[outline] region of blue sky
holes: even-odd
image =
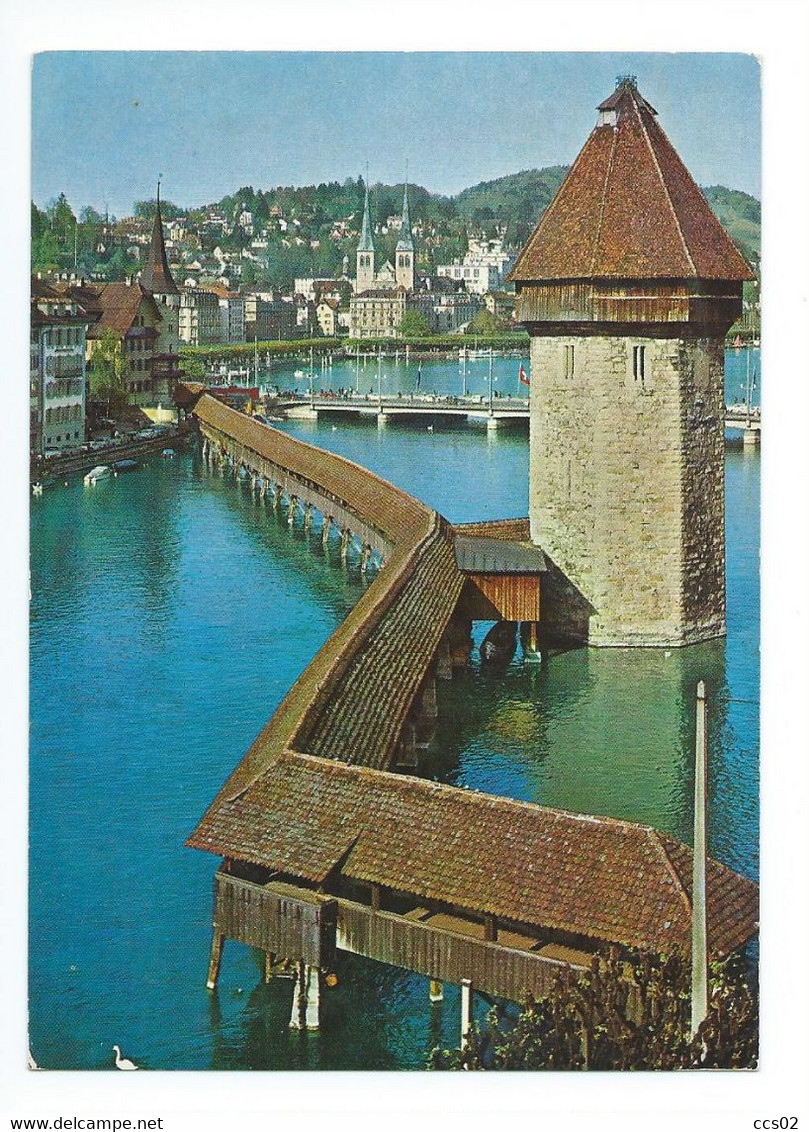
[[[87,203],[121,216],[131,211],[133,200],[151,197],[158,174],[163,174],[164,196],[184,206],[206,203],[249,183],[256,188],[337,180],[363,173],[367,161],[371,181],[396,182],[406,177],[432,191],[453,194],[470,185],[528,168],[571,162],[595,123],[595,106],[609,94],[619,73],[635,73],[641,92],[658,110],[660,122],[699,184],[723,184],[760,196],[760,72],[754,57],[740,54],[489,53],[48,52],[34,58],[32,117],[32,197],[42,207],[63,190],[76,210]]]

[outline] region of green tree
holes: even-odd
[[[662,958],[636,954],[627,959],[613,952],[605,956],[596,956],[590,970],[573,978],[562,975],[548,995],[525,1003],[515,1024],[506,1028],[492,1011],[487,1032],[474,1029],[464,1050],[432,1052],[430,1068],[651,1070],[685,1068],[755,1068],[758,1058],[758,996],[739,957],[711,966],[709,1013],[692,1040],[690,1033],[690,968],[678,954]]]
[[[475,315],[467,327],[466,333],[470,335],[476,335],[480,336],[493,335],[501,332],[505,328],[501,320],[497,319],[494,314],[485,307],[482,307]]]
[[[430,336],[432,333],[429,321],[425,315],[420,311],[412,309],[406,310],[399,325],[399,332],[403,337],[410,338],[422,338]]]
[[[93,351],[89,371],[91,400],[106,404],[108,413],[118,412],[126,406],[128,399],[124,382],[130,370],[124,356],[122,339],[110,328],[106,328],[102,333]]]

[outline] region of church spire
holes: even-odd
[[[396,250],[413,252],[414,248],[410,224],[408,194],[408,186],[405,182],[402,216],[402,222],[400,236]]]
[[[179,291],[171,274],[167,259],[164,241],[160,205],[160,184],[158,180],[157,193],[157,204],[149,250],[146,263],[140,277],[140,283],[144,289],[156,295],[178,295]]]
[[[372,288],[374,284],[375,272],[375,252],[370,215],[370,209],[367,172],[366,171],[365,188],[365,199],[363,221],[356,257],[356,292],[361,293]]]
[[[395,260],[395,273],[397,285],[408,291],[413,291],[415,283],[414,245],[410,226],[408,192],[407,179],[405,183],[400,237],[396,245]]]
[[[373,253],[375,250],[370,219],[370,209],[368,184],[366,177],[364,211],[362,227],[358,248],[358,252],[369,252]]]

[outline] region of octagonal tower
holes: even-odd
[[[721,636],[725,631],[724,484],[724,339],[741,310],[742,283],[753,276],[658,124],[654,108],[641,96],[632,80],[623,80],[600,108],[597,124],[511,271],[517,292],[517,316],[531,335],[530,536],[552,562],[545,603],[549,628],[596,645],[682,645]]]

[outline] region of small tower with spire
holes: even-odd
[[[400,237],[396,247],[395,258],[395,273],[397,286],[402,286],[408,291],[412,291],[415,283],[414,247],[410,224],[408,194],[408,185],[405,183]]]
[[[357,259],[356,292],[359,294],[373,287],[375,272],[375,252],[370,215],[369,190],[366,176],[364,211],[362,227],[357,252]]]
[[[151,366],[152,392],[155,398],[162,400],[170,397],[175,383],[180,375],[178,364],[180,294],[169,267],[165,247],[160,206],[160,182],[158,179],[155,217],[147,260],[139,280],[141,289],[158,303],[161,319]]]
[[[165,247],[160,206],[160,183],[158,179],[156,209],[147,261],[140,277],[141,286],[160,302],[173,309],[179,308],[179,292],[168,265]]]
[[[547,627],[597,645],[683,645],[721,636],[725,631],[724,473],[724,338],[742,308],[742,284],[753,276],[657,122],[657,112],[639,92],[634,76],[620,76],[615,91],[599,106],[596,126],[519,256],[510,276],[517,289],[517,316],[531,335],[530,478],[529,498],[531,534],[550,560],[543,605]]]

